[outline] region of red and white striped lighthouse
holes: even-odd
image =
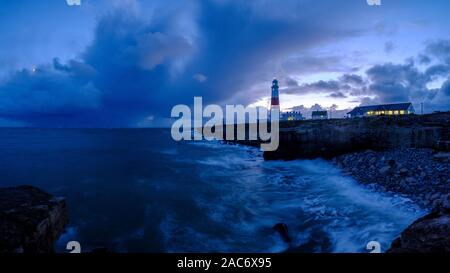
[[[274,79],[272,83],[272,89],[271,106],[271,110],[280,110],[279,97],[279,88],[277,79]]]

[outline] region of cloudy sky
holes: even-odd
[[[347,109],[363,104],[404,102],[412,101],[418,110],[422,102],[426,112],[450,109],[450,0],[382,0],[382,6],[368,6],[365,0],[242,0],[167,1],[163,0],[81,0],[82,6],[68,6],[65,0],[40,1],[30,0],[0,0],[0,126],[103,127],[167,126],[171,108],[177,104],[193,104],[193,96],[202,96],[205,103],[266,106],[272,79],[278,77],[281,87],[281,104],[283,109],[333,108],[338,113],[345,113]]]

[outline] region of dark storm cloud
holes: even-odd
[[[0,118],[35,126],[92,126],[109,127],[135,126],[144,120],[152,121],[169,115],[171,107],[179,103],[192,104],[194,96],[203,96],[204,103],[251,103],[267,95],[271,88],[254,90],[263,82],[270,82],[275,75],[288,86],[285,91],[290,94],[322,93],[335,98],[341,98],[353,96],[373,98],[383,103],[398,100],[421,100],[446,102],[446,88],[429,90],[426,85],[436,78],[449,78],[450,43],[447,39],[429,43],[423,54],[421,63],[428,65],[426,73],[419,71],[413,63],[401,64],[382,64],[369,69],[366,75],[354,75],[352,57],[350,52],[334,53],[334,43],[343,39],[361,36],[366,28],[356,22],[360,17],[349,17],[349,4],[353,15],[370,8],[362,1],[359,5],[343,3],[339,1],[321,1],[319,9],[315,1],[306,0],[278,1],[169,1],[141,1],[140,5],[153,5],[149,14],[134,1],[129,0],[121,3],[134,3],[132,8],[120,8],[100,16],[90,43],[76,59],[64,58],[63,62],[56,59],[48,58],[47,64],[38,65],[34,71],[30,69],[18,71],[0,83]],[[344,73],[342,77],[305,84],[296,81],[306,75],[323,72]],[[380,35],[390,34],[394,31],[389,24],[381,24],[376,27]],[[322,45],[330,46],[328,50],[320,51]]]
[[[371,68],[367,71],[367,75],[370,81],[369,90],[383,102],[391,102],[408,101],[413,97],[422,97],[427,89],[426,85],[431,80],[428,76],[418,70],[413,63],[408,63],[403,65],[387,63],[382,65],[377,65]]]
[[[346,98],[348,97],[341,92],[333,92],[335,93],[331,93],[329,96],[329,97],[334,98]]]
[[[442,61],[429,66],[424,70],[420,70],[412,60],[408,59],[404,64],[398,64],[388,63],[375,65],[368,69],[363,76],[352,74],[345,74],[335,80],[321,81],[290,87],[285,90],[291,94],[321,93],[336,99],[343,99],[351,96],[358,97],[358,101],[363,105],[383,103],[389,103],[412,102],[417,105],[423,102],[428,112],[441,109],[447,109],[450,105],[450,67]],[[443,78],[448,80],[439,88],[429,88],[428,86],[436,80]],[[435,52],[440,52],[435,56],[445,56],[446,48],[441,46]]]
[[[126,126],[134,124],[151,113],[164,111],[169,105],[161,99],[165,96],[163,88],[169,76],[172,63],[190,52],[190,44],[183,37],[162,32],[165,29],[153,29],[142,21],[125,13],[117,12],[104,17],[99,21],[93,42],[83,55],[80,61],[72,60],[62,65],[56,58],[52,65],[40,66],[33,71],[25,70],[17,73],[0,86],[1,105],[0,115],[26,122],[36,126],[88,126]]]
[[[431,61],[430,57],[426,56],[428,55],[420,54],[418,57],[418,62],[421,64],[427,65],[431,63]]]
[[[167,86],[174,68],[178,61],[184,57],[188,56],[193,48],[186,38],[166,31],[163,21],[159,27],[153,27],[141,20],[123,13],[114,13],[103,18],[98,25],[94,41],[83,57],[86,63],[95,68],[97,75],[94,79],[94,83],[102,92],[102,101],[97,118],[104,124],[110,120],[111,126],[117,124],[123,126],[136,123],[141,119],[152,114],[163,112],[171,106],[166,98],[170,96],[181,96]]]
[[[296,89],[296,93],[322,92],[326,92],[339,90],[340,86],[340,82],[333,80],[327,81],[319,80],[321,81],[301,85]]]
[[[319,94],[325,94],[329,97],[336,99],[343,99],[351,97],[358,98],[350,102],[359,102],[363,105],[383,103],[388,103],[411,102],[417,106],[423,103],[427,112],[438,110],[447,110],[450,105],[450,40],[439,40],[427,44],[423,53],[419,54],[418,60],[420,65],[418,67],[412,58],[408,58],[403,64],[387,63],[375,65],[366,70],[364,74],[360,75],[352,74],[344,74],[336,79],[322,80],[316,82],[294,85],[290,85],[282,92],[301,95],[312,93]],[[445,78],[446,80],[443,85],[437,88],[429,86],[435,86]],[[322,63],[314,61],[312,68]],[[327,71],[326,67],[321,67],[319,70]]]
[[[358,86],[362,85],[364,83],[364,79],[359,75],[353,74],[343,74],[345,75],[341,76],[340,81],[344,83]]]
[[[303,52],[319,44],[329,42],[359,34],[357,30],[344,30],[336,28],[328,24],[317,23],[317,16],[323,15],[314,8],[314,4],[308,1],[286,1],[281,5],[276,1],[249,1],[243,2],[238,6],[231,1],[223,1],[219,6],[204,0],[201,10],[200,22],[201,30],[201,44],[199,48],[201,55],[197,56],[193,64],[199,71],[208,71],[208,82],[196,90],[201,94],[205,94],[204,99],[211,102],[223,101],[233,103],[239,102],[245,104],[253,102],[269,91],[264,89],[264,93],[249,93],[255,83],[270,82],[275,75],[280,79],[297,71],[312,71],[314,66],[323,67],[328,60],[317,60],[317,57],[291,57],[291,53],[298,56],[299,52]],[[335,2],[330,1],[324,4],[334,6]],[[335,19],[331,14],[329,21]]]
[[[389,41],[385,43],[384,46],[384,51],[387,53],[391,53],[394,49],[394,45],[392,41]]]
[[[100,104],[100,93],[91,80],[89,73],[90,69],[85,69],[83,64],[73,62],[73,64],[64,68],[57,66],[42,66],[34,68],[32,71],[26,70],[18,71],[8,80],[0,86],[0,112],[1,116],[15,120],[23,120],[41,122],[46,123],[54,118],[63,119],[70,121],[81,117],[83,112],[97,108]],[[60,64],[55,60],[56,65]]]
[[[361,100],[362,105],[377,103],[387,103],[412,102],[417,106],[423,102],[428,112],[441,109],[447,109],[450,105],[450,95],[447,89],[448,80],[439,88],[430,88],[427,86],[437,78],[450,78],[450,69],[446,63],[438,63],[429,67],[422,72],[412,61],[408,61],[404,64],[396,64],[388,63],[381,65],[376,65],[366,71],[367,79],[369,83],[367,87],[367,93],[371,97],[366,97]],[[436,57],[445,55],[446,50],[443,49],[441,42],[437,48],[435,44],[427,47],[427,52],[432,47]]]
[[[347,94],[356,92],[360,90],[365,90],[364,84],[364,80],[361,76],[353,74],[344,74],[336,80],[330,80],[326,81],[322,80],[315,82],[310,83],[293,85],[283,90],[284,93],[301,95],[311,93],[328,93],[328,96],[334,98],[346,98]]]
[[[213,1],[198,1],[189,6],[179,2],[163,5],[165,9],[156,10],[155,14],[163,15],[150,18],[127,10],[120,9],[101,17],[95,30],[93,41],[78,58],[62,63],[56,59],[50,65],[39,65],[35,72],[28,70],[17,72],[10,78],[0,84],[0,118],[8,118],[36,126],[133,126],[150,116],[167,117],[172,106],[180,103],[191,104],[194,96],[203,96],[205,103],[222,103],[238,97],[234,103],[251,103],[260,95],[247,92],[255,83],[269,80],[279,72],[274,65],[287,59],[290,55],[322,43],[361,34],[358,30],[350,28],[340,29],[330,24],[335,15],[328,15],[326,24],[316,19],[324,14],[308,1],[288,1],[281,5],[276,1],[253,2]],[[291,69],[320,69],[334,61],[330,58],[317,61],[311,60]],[[329,9],[345,9],[333,1],[326,1],[322,4]]]
[[[425,52],[430,56],[438,59],[448,64],[450,64],[450,40],[437,40],[439,41],[430,42],[427,46]]]
[[[310,54],[312,55],[307,55],[288,58],[282,65],[284,71],[290,73],[311,74],[319,72],[345,72],[353,69],[347,65],[343,57],[335,56],[318,56],[314,54]]]
[[[411,57],[403,64],[399,64],[387,63],[373,66],[366,71],[367,79],[366,91],[360,94],[368,97],[361,98],[361,104],[364,105],[378,103],[412,102],[418,107],[423,102],[427,113],[436,110],[448,110],[450,105],[450,97],[446,89],[450,75],[450,40],[445,40],[441,39],[427,43],[423,52],[419,54],[416,59],[422,68],[420,70]],[[431,84],[435,85],[443,79],[448,79],[441,87],[435,88],[428,87]]]
[[[442,93],[449,97],[450,97],[450,79],[449,79],[445,82],[444,83],[441,89]]]
[[[442,64],[436,64],[438,65],[434,65],[427,68],[425,72],[426,75],[431,78],[432,77],[446,76],[449,75],[450,71],[450,66]]]
[[[298,86],[298,82],[296,80],[289,77],[286,80],[286,85],[289,87],[296,87]]]

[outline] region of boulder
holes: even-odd
[[[410,184],[414,184],[416,181],[417,180],[413,177],[407,177],[405,180],[406,183]]]
[[[383,175],[387,173],[391,170],[391,167],[389,166],[384,166],[386,167],[381,167],[383,168],[379,169],[379,173]]]
[[[0,253],[49,253],[54,252],[53,244],[64,231],[65,227],[68,222],[68,214],[66,204],[64,198],[56,198],[32,186],[18,186],[20,187],[0,188]]]
[[[399,171],[400,174],[403,175],[407,174],[408,173],[408,169],[404,168],[401,168]]]
[[[429,214],[419,219],[412,224],[392,243],[391,248],[386,252],[393,253],[450,253],[450,194],[441,199],[438,206]]]
[[[292,240],[289,234],[287,225],[283,223],[279,223],[273,226],[273,230],[274,230],[279,233],[281,237],[285,243],[290,243]]]
[[[433,158],[434,160],[442,162],[446,162],[450,161],[450,153],[448,152],[439,152],[435,154],[434,153]]]

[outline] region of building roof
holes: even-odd
[[[386,104],[380,105],[362,106],[354,108],[353,110],[347,113],[351,115],[364,114],[369,111],[380,111],[401,110],[408,110],[409,108],[412,104],[410,103],[400,103],[396,104]]]
[[[327,111],[313,111],[312,114],[312,116],[322,116],[327,115]]]

